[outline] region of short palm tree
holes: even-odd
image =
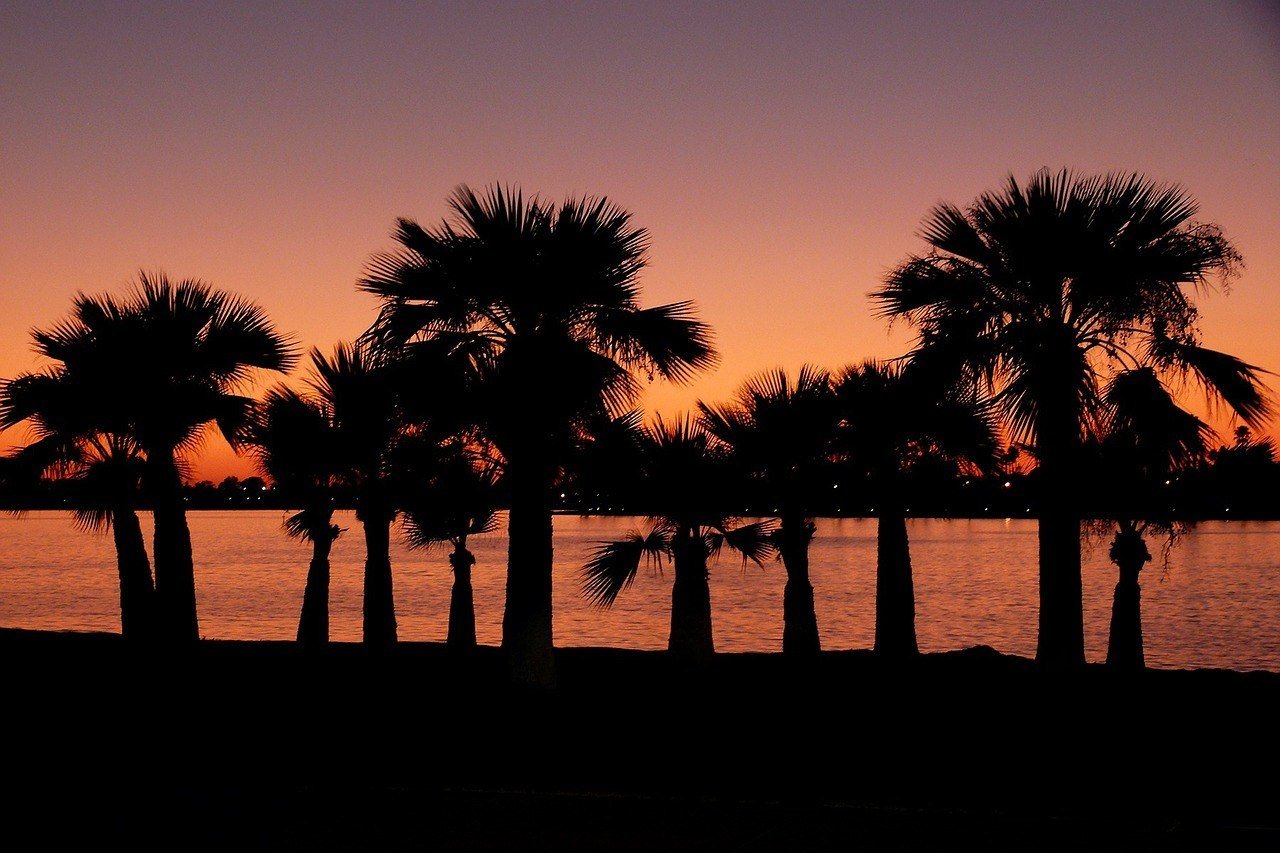
[[[659,418],[637,438],[642,462],[641,489],[653,523],[646,532],[634,531],[622,540],[603,544],[583,569],[583,593],[598,605],[608,606],[632,583],[644,561],[660,566],[665,558],[671,561],[674,572],[669,653],[685,662],[700,663],[709,660],[714,651],[707,562],[727,546],[757,563],[772,552],[773,522],[738,523],[724,511],[728,482],[724,449],[698,421],[684,416],[668,423]]]
[[[837,447],[846,464],[870,482],[877,515],[877,560],[875,650],[882,656],[900,658],[917,654],[914,587],[906,520],[908,479],[919,462],[943,460],[986,468],[994,465],[998,442],[995,424],[989,406],[960,386],[948,386],[924,368],[893,362],[869,361],[846,368],[834,379],[840,419]]]
[[[930,251],[910,258],[891,272],[875,297],[884,316],[905,319],[920,331],[915,358],[953,365],[969,379],[986,385],[1007,418],[1014,440],[1030,445],[1039,461],[1040,624],[1037,659],[1048,665],[1079,665],[1084,661],[1077,464],[1087,426],[1100,409],[1101,390],[1118,367],[1147,367],[1162,375],[1192,378],[1251,425],[1264,420],[1270,408],[1257,369],[1235,357],[1201,346],[1193,295],[1236,268],[1241,258],[1216,226],[1194,222],[1197,205],[1182,189],[1124,173],[1092,178],[1043,170],[1023,185],[1011,177],[1001,190],[984,194],[965,210],[945,203],[932,210],[922,232]]]
[[[404,505],[404,532],[412,547],[428,549],[446,544],[452,547],[448,558],[454,578],[452,587],[446,645],[452,651],[465,652],[476,648],[474,600],[471,576],[476,559],[468,547],[469,537],[489,533],[497,529],[500,498],[497,467],[482,461],[464,447],[456,443],[443,445],[431,470],[418,487],[412,490]]]
[[[757,489],[752,493],[778,508],[777,545],[787,576],[783,600],[784,621],[783,652],[789,655],[814,655],[821,649],[809,570],[808,550],[816,528],[812,518],[816,500],[830,484],[832,446],[838,414],[828,372],[804,365],[793,381],[782,368],[763,373],[747,381],[737,392],[733,401],[722,405],[698,404],[705,428],[730,449],[736,465],[743,469]]]
[[[1115,530],[1108,554],[1120,572],[1114,594],[1106,664],[1112,668],[1137,671],[1144,667],[1144,657],[1139,574],[1152,557],[1145,540],[1149,535],[1165,539],[1165,553],[1185,530],[1188,523],[1178,520],[1158,496],[1160,484],[1179,471],[1203,461],[1212,432],[1208,425],[1180,406],[1154,371],[1143,367],[1119,372],[1105,389],[1103,415],[1099,433],[1085,445],[1098,469],[1095,479],[1103,488],[1101,520],[1094,525]]]
[[[34,479],[43,475],[76,481],[77,506],[73,512],[78,525],[87,530],[113,532],[119,579],[122,636],[131,641],[152,639],[154,628],[154,586],[142,531],[136,511],[144,460],[136,443],[122,430],[126,425],[112,417],[110,400],[100,398],[101,387],[80,382],[62,363],[41,372],[24,374],[0,386],[0,429],[7,429],[27,421],[36,439],[7,457],[9,474]]]
[[[143,482],[154,516],[154,560],[158,634],[173,643],[199,639],[191,543],[181,488],[182,452],[198,443],[212,423],[232,442],[253,402],[238,393],[258,370],[286,370],[294,361],[293,345],[275,330],[262,308],[196,280],[170,281],[166,276],[143,273],[129,295],[76,296],[70,316],[50,329],[33,333],[40,353],[63,366],[81,382],[94,386],[104,411],[122,425],[145,459]]]
[[[332,411],[323,400],[315,399],[283,386],[270,391],[256,409],[240,439],[252,450],[262,474],[272,479],[275,488],[300,505],[300,509],[288,517],[284,526],[289,535],[312,543],[312,556],[307,574],[297,636],[300,645],[309,649],[321,648],[329,642],[330,555],[333,544],[343,530],[333,522],[334,491],[341,487],[346,470],[340,433]]]
[[[393,366],[375,361],[364,347],[339,344],[328,357],[318,350],[311,351],[312,373],[309,381],[317,402],[329,413],[335,432],[335,456],[340,462],[342,477],[355,496],[356,515],[363,528],[366,553],[363,593],[363,642],[370,648],[381,651],[395,644],[398,638],[390,556],[391,531],[405,487],[397,457],[403,442],[411,435],[399,402]]]
[[[404,358],[425,347],[451,353],[472,380],[468,406],[487,438],[501,451],[510,492],[508,578],[502,644],[515,679],[544,685],[552,682],[552,487],[584,421],[606,409],[620,412],[639,391],[634,369],[682,382],[715,361],[708,332],[687,301],[642,309],[638,276],[646,261],[647,233],[632,224],[630,214],[604,199],[570,199],[558,205],[496,187],[479,194],[463,185],[449,201],[455,218],[430,229],[401,219],[394,234],[400,249],[375,257],[360,286],[383,300],[379,318],[369,335],[379,349]]]

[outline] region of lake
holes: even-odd
[[[1143,574],[1143,605],[1148,665],[1160,667],[1215,667],[1280,671],[1280,522],[1205,522],[1193,530],[1172,553],[1167,569],[1158,557]],[[940,651],[984,644],[1006,653],[1034,655],[1036,630],[1036,521],[1023,519],[913,520],[909,524],[916,583],[918,632],[921,651]],[[201,631],[205,637],[232,639],[293,639],[310,551],[309,546],[284,536],[280,511],[202,511],[190,513]],[[79,531],[65,512],[32,512],[20,517],[0,516],[0,627],[119,631],[118,586],[111,537]],[[671,572],[645,571],[610,610],[591,606],[578,595],[578,570],[596,545],[644,523],[638,518],[557,516],[555,520],[555,643],[562,646],[595,645],[643,649],[664,649],[669,625]],[[863,519],[821,519],[812,548],[811,569],[823,648],[869,648],[874,634],[875,521]],[[781,647],[783,571],[779,563],[747,564],[727,554],[710,567],[716,648],[722,651],[776,651]],[[396,541],[392,555],[401,639],[443,641],[446,631],[451,578],[445,551],[413,551]],[[359,640],[363,541],[352,513],[338,513],[338,523],[348,530],[332,549],[331,626],[334,640]],[[501,531],[472,540],[477,562],[473,574],[478,640],[487,645],[500,641],[507,540]],[[1104,659],[1115,573],[1106,556],[1108,542],[1085,544],[1084,588],[1087,655],[1092,662]],[[142,516],[149,541],[150,518]]]

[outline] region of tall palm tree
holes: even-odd
[[[646,532],[633,531],[624,539],[602,545],[583,569],[583,593],[595,603],[608,607],[633,581],[643,560],[658,564],[669,558],[674,570],[671,624],[668,649],[672,655],[690,663],[706,662],[714,652],[707,562],[727,546],[757,563],[772,552],[772,521],[737,524],[724,510],[727,482],[724,450],[698,420],[682,417],[668,423],[659,418],[639,436],[642,490],[653,523]]]
[[[1100,390],[1117,367],[1148,367],[1160,374],[1194,378],[1210,396],[1224,401],[1248,424],[1260,423],[1270,409],[1257,369],[1237,358],[1201,346],[1194,295],[1236,268],[1241,258],[1215,225],[1195,223],[1196,203],[1182,189],[1126,174],[1086,177],[1043,170],[1023,185],[1010,176],[1002,190],[985,193],[966,209],[943,203],[931,212],[922,231],[930,250],[899,265],[874,295],[884,316],[907,319],[920,332],[915,357],[961,366],[969,378],[987,384],[1007,418],[1014,438],[1032,447],[1040,463],[1040,615],[1037,659],[1048,665],[1076,665],[1084,662],[1080,558],[1081,525],[1075,471],[1086,426],[1099,410]]]
[[[813,656],[821,649],[809,570],[808,550],[815,531],[813,516],[815,499],[830,482],[832,442],[838,417],[829,372],[803,365],[794,381],[781,369],[765,372],[745,382],[728,405],[698,404],[706,430],[730,448],[734,459],[760,487],[761,496],[778,508],[777,547],[787,575],[783,601],[784,620],[783,651],[787,655]]]
[[[396,518],[404,490],[403,463],[396,458],[404,441],[411,435],[399,402],[394,366],[376,361],[364,347],[338,344],[329,357],[314,348],[311,352],[312,375],[309,381],[317,400],[331,415],[343,477],[355,495],[356,515],[363,528],[366,553],[363,594],[363,642],[372,649],[383,650],[398,642],[390,552],[391,527]]]
[[[126,425],[113,418],[112,401],[103,398],[101,387],[79,381],[62,363],[41,372],[24,374],[0,385],[0,429],[7,429],[27,421],[36,439],[9,455],[7,469],[9,475],[35,479],[43,475],[75,480],[77,507],[72,511],[79,527],[89,530],[113,533],[119,579],[122,636],[129,641],[151,640],[154,629],[154,583],[136,508],[144,460],[136,443],[121,429]]]
[[[874,497],[877,519],[877,560],[875,649],[881,656],[901,658],[918,654],[915,620],[914,585],[906,520],[908,480],[915,466],[923,461],[947,460],[987,468],[993,467],[999,440],[989,406],[960,386],[946,386],[923,367],[891,362],[869,361],[846,368],[834,379],[840,417],[838,448],[846,463],[869,481]]]
[[[472,453],[457,444],[444,446],[428,475],[406,501],[404,511],[404,532],[412,547],[429,549],[442,544],[453,546],[448,558],[454,578],[452,587],[446,645],[451,650],[465,652],[476,648],[474,600],[471,576],[476,559],[467,546],[469,536],[485,534],[497,529],[500,498],[497,466],[479,462]]]
[[[1120,572],[1114,594],[1106,662],[1109,667],[1125,670],[1141,670],[1144,663],[1139,573],[1152,558],[1145,539],[1152,536],[1164,539],[1166,553],[1187,528],[1158,496],[1159,484],[1180,470],[1197,464],[1205,458],[1208,440],[1214,435],[1209,426],[1180,406],[1155,372],[1144,367],[1120,372],[1110,382],[1103,395],[1103,417],[1097,435],[1086,442],[1087,454],[1100,469],[1091,478],[1103,487],[1102,512],[1094,526],[1115,531],[1108,554]]]
[[[307,649],[321,648],[329,642],[330,553],[334,542],[343,530],[333,522],[334,492],[341,487],[346,469],[341,435],[332,411],[324,401],[306,396],[281,385],[270,391],[256,408],[240,439],[252,450],[259,468],[287,498],[300,502],[301,508],[284,522],[289,535],[312,543],[312,555],[306,580],[297,636],[300,645]]]
[[[52,328],[34,333],[38,351],[96,390],[97,397],[113,419],[124,424],[126,433],[145,458],[143,481],[154,515],[154,559],[158,633],[169,641],[194,641],[199,635],[190,537],[181,490],[182,452],[198,444],[212,423],[232,442],[253,401],[238,393],[258,370],[286,370],[294,360],[292,344],[277,332],[260,307],[196,280],[172,282],[165,276],[142,273],[132,291],[123,297],[77,295],[70,316]]]
[[[620,412],[640,390],[633,369],[682,382],[715,361],[707,327],[697,320],[689,301],[642,309],[638,276],[646,262],[647,232],[632,225],[630,214],[604,199],[570,199],[558,205],[496,187],[478,194],[464,185],[449,200],[455,219],[427,229],[410,220],[399,220],[395,233],[400,249],[375,256],[360,286],[382,299],[382,309],[369,337],[381,350],[399,353],[427,347],[453,354],[473,380],[468,405],[485,434],[502,454],[510,495],[508,578],[502,644],[515,679],[548,685],[554,678],[552,650],[552,486],[583,422],[604,409]]]

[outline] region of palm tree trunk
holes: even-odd
[[[518,683],[546,687],[553,686],[555,679],[552,624],[552,568],[553,564],[552,491],[555,470],[548,453],[536,447],[525,447],[508,454],[508,474],[511,491],[508,527],[509,551],[502,645],[512,679]]]
[[[877,559],[876,612],[874,650],[886,658],[906,658],[919,654],[915,625],[915,608],[913,576],[904,508],[900,500],[892,497],[881,502],[877,530]]]
[[[1040,605],[1037,662],[1052,669],[1080,666],[1085,664],[1080,540],[1081,522],[1075,496],[1074,465],[1079,444],[1080,417],[1077,405],[1069,401],[1052,400],[1043,408],[1039,441],[1040,515],[1038,524]],[[1068,382],[1064,387],[1069,395],[1074,385]]]
[[[307,576],[297,636],[297,642],[306,650],[325,648],[329,641],[329,623],[330,557],[333,538],[327,530],[323,533],[317,531],[312,535],[313,553]]]
[[[371,511],[362,521],[365,536],[366,552],[363,598],[363,641],[366,647],[375,650],[386,650],[395,645],[398,638],[395,612],[390,555],[390,532],[393,516],[389,513],[381,511]]]
[[[784,592],[783,609],[784,626],[783,637],[783,654],[796,657],[813,657],[821,650],[814,603],[813,589],[809,576],[809,544],[812,537],[811,523],[801,514],[786,513],[781,519],[780,534],[780,554],[787,576]]]
[[[112,527],[119,571],[122,637],[129,641],[148,641],[153,637],[155,613],[155,591],[144,539],[137,514],[131,507],[118,507],[112,510]]]
[[[160,448],[148,452],[146,472],[153,507],[154,535],[155,596],[157,615],[157,634],[168,643],[190,643],[199,640],[199,632],[191,539],[181,489],[181,478],[171,448]]]
[[[476,559],[464,544],[458,543],[449,558],[454,577],[451,595],[448,631],[446,644],[449,651],[466,652],[474,649],[476,644],[475,620],[471,571]]]
[[[688,530],[681,530],[673,540],[673,559],[675,578],[673,583],[671,628],[668,649],[673,656],[686,663],[699,664],[709,662],[714,654],[709,586],[705,546],[700,537],[693,536]]]
[[[1128,671],[1141,671],[1145,666],[1142,629],[1139,575],[1142,568],[1152,558],[1141,535],[1134,525],[1125,522],[1117,532],[1110,550],[1111,559],[1119,567],[1119,580],[1115,588],[1106,661],[1108,667]]]

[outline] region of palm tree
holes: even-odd
[[[330,357],[313,348],[310,355],[312,370],[310,385],[319,403],[330,415],[336,434],[335,456],[340,462],[344,479],[355,495],[356,515],[363,528],[366,552],[363,594],[363,641],[370,649],[383,650],[398,642],[390,554],[390,533],[404,489],[403,466],[396,457],[403,443],[412,435],[399,404],[394,366],[376,362],[364,347],[338,344]]]
[[[472,381],[467,407],[503,457],[510,494],[508,574],[502,645],[516,680],[544,684],[552,683],[552,486],[583,422],[602,410],[621,411],[639,392],[633,369],[681,382],[715,361],[708,329],[697,319],[689,301],[641,309],[638,276],[646,262],[647,232],[632,225],[630,214],[604,199],[570,199],[558,205],[524,197],[519,190],[492,188],[480,194],[463,185],[449,200],[455,219],[429,230],[410,220],[399,220],[395,233],[400,249],[376,256],[360,286],[382,299],[382,310],[368,337],[383,351],[411,357],[413,350],[440,349],[457,359]]]
[[[633,531],[623,540],[603,544],[583,569],[583,592],[592,602],[608,607],[633,581],[643,560],[661,566],[663,559],[670,559],[674,570],[671,625],[668,651],[685,662],[704,663],[714,652],[707,562],[727,546],[758,564],[773,550],[771,521],[737,524],[722,508],[728,495],[724,448],[716,444],[713,436],[697,420],[682,417],[668,423],[658,418],[652,427],[643,430],[638,438],[642,464],[642,489],[652,522],[648,532]]]
[[[323,400],[313,399],[281,385],[270,391],[256,408],[241,438],[253,450],[259,469],[289,498],[300,502],[301,508],[284,522],[287,534],[311,543],[312,555],[306,580],[297,636],[300,645],[308,649],[321,648],[329,642],[330,551],[343,529],[333,523],[334,491],[341,486],[345,472],[341,435],[332,411]]]
[[[1139,574],[1152,557],[1144,538],[1153,535],[1164,539],[1166,555],[1188,526],[1176,518],[1158,495],[1158,485],[1177,472],[1203,461],[1212,431],[1203,421],[1180,407],[1153,369],[1139,368],[1124,371],[1113,377],[1104,394],[1103,420],[1098,434],[1086,443],[1088,454],[1099,468],[1094,479],[1104,486],[1103,519],[1094,526],[1115,529],[1108,554],[1120,573],[1115,587],[1106,662],[1109,667],[1125,670],[1142,670],[1144,661]]]
[[[1099,410],[1100,390],[1117,367],[1149,367],[1158,373],[1196,379],[1210,396],[1223,401],[1249,424],[1264,420],[1270,408],[1257,369],[1232,356],[1201,346],[1193,295],[1236,269],[1241,258],[1216,226],[1193,222],[1198,205],[1179,187],[1160,185],[1138,175],[1079,176],[1043,170],[1022,185],[1011,176],[1002,190],[985,193],[965,211],[948,203],[934,208],[922,232],[931,249],[898,265],[874,295],[884,316],[906,319],[920,331],[915,359],[954,364],[971,381],[986,383],[1007,419],[1014,439],[1032,446],[1040,465],[1040,617],[1037,659],[1048,665],[1076,665],[1084,662],[1080,559],[1081,525],[1075,471],[1086,426]]]
[[[404,531],[412,547],[429,549],[443,543],[453,546],[448,558],[454,576],[451,597],[446,645],[451,651],[466,652],[476,648],[474,601],[471,574],[476,559],[467,546],[469,537],[492,532],[498,525],[499,489],[497,467],[491,464],[478,463],[475,454],[455,443],[442,447],[429,475],[423,479],[423,486],[404,503]]]
[[[52,328],[34,333],[38,351],[94,391],[103,412],[144,456],[143,483],[153,510],[156,614],[158,634],[173,642],[193,641],[199,637],[190,536],[181,491],[182,452],[198,444],[212,423],[231,441],[253,402],[237,393],[258,369],[285,370],[294,362],[291,343],[276,332],[260,307],[192,279],[174,283],[165,276],[142,273],[133,291],[124,297],[77,295],[70,316]]]
[[[122,636],[129,641],[150,640],[154,627],[154,587],[143,535],[136,510],[143,463],[138,446],[112,417],[111,401],[100,396],[103,388],[78,381],[78,377],[69,373],[64,363],[38,373],[27,373],[0,385],[0,429],[8,429],[26,421],[37,439],[6,457],[8,475],[33,480],[43,475],[75,480],[78,505],[73,512],[77,525],[87,530],[113,533],[119,579]]]
[[[975,465],[984,469],[994,465],[998,442],[990,407],[960,386],[944,386],[939,377],[916,365],[870,361],[846,368],[834,381],[840,416],[838,448],[847,465],[868,480],[874,496],[877,519],[877,560],[875,652],[895,659],[918,654],[915,620],[914,585],[906,520],[908,481],[917,464],[941,460]]]
[[[737,464],[747,471],[763,492],[759,495],[778,508],[777,547],[787,575],[783,601],[784,620],[783,651],[787,655],[813,656],[821,649],[809,570],[808,550],[815,531],[813,516],[815,497],[830,483],[831,451],[838,414],[828,372],[807,365],[801,368],[793,382],[783,369],[765,372],[745,382],[730,404],[714,406],[699,402],[703,423],[709,432],[730,448]]]

